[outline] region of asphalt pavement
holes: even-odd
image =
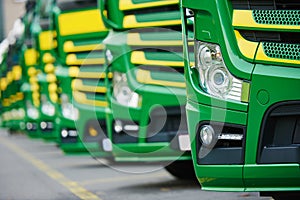
[[[163,166],[155,164],[149,165],[112,165],[108,164],[102,160],[96,160],[89,156],[67,156],[62,153],[55,143],[48,143],[44,141],[36,139],[29,139],[25,134],[10,134],[5,130],[1,128],[0,133],[0,200],[75,200],[79,199],[96,200],[219,200],[257,200],[261,199],[268,200],[272,198],[267,197],[261,198],[257,193],[235,192],[210,192],[201,190],[199,184],[195,181],[183,181],[175,178],[164,170]]]

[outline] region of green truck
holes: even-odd
[[[55,62],[54,52],[54,48],[56,47],[55,35],[55,31],[52,30],[52,22],[51,15],[53,4],[53,0],[42,0],[36,1],[34,9],[34,14],[30,29],[30,33],[34,48],[33,53],[35,52],[36,56],[36,64],[34,65],[35,71],[34,76],[29,78],[30,84],[36,84],[36,89],[35,102],[33,102],[38,110],[39,116],[37,121],[37,125],[38,135],[45,140],[56,141],[58,137],[58,133],[57,126],[55,126],[55,122],[57,114],[57,102],[58,98],[57,91],[56,77],[54,73],[55,68],[53,63]],[[27,74],[31,77],[31,72]]]
[[[41,138],[41,132],[39,126],[40,113],[39,109],[40,105],[40,85],[38,81],[38,75],[40,71],[38,68],[38,63],[39,55],[37,49],[35,38],[33,34],[35,30],[36,25],[37,6],[37,2],[32,0],[26,3],[26,12],[22,19],[25,27],[24,32],[22,38],[22,46],[20,52],[20,58],[19,62],[22,69],[22,83],[21,90],[24,95],[23,104],[26,113],[24,121],[25,123],[25,129],[29,137],[36,138]]]
[[[23,120],[25,116],[25,112],[23,102],[24,95],[20,89],[22,82],[22,69],[19,64],[20,54],[20,50],[23,44],[22,37],[24,26],[21,19],[17,19],[14,24],[13,29],[9,33],[7,39],[3,41],[1,45],[3,48],[1,54],[2,59],[0,64],[1,68],[1,94],[2,114],[2,118],[3,126],[8,128],[11,132],[18,131],[25,128],[25,124]]]
[[[113,154],[115,161],[120,162],[168,162],[166,169],[176,176],[182,178],[193,177],[194,173],[191,163],[191,156],[189,150],[189,138],[187,132],[185,109],[186,97],[185,86],[183,74],[183,63],[180,14],[178,1],[170,0],[156,1],[158,0],[144,1],[122,0],[112,1],[98,1],[104,23],[112,30],[104,42],[105,46],[107,99],[108,103],[106,129],[106,137],[99,142],[100,149]]]
[[[197,177],[204,190],[233,191],[258,191],[279,198],[285,195],[299,195],[300,185],[299,157],[300,149],[300,133],[299,129],[300,103],[300,71],[299,52],[300,48],[299,27],[299,2],[294,1],[266,0],[262,1],[242,0],[182,0],[182,10],[185,63],[185,75],[187,86],[187,115],[189,132],[191,139],[192,156]],[[188,42],[194,42],[194,56],[188,53]],[[187,19],[194,20],[193,27],[187,25]],[[187,34],[188,30],[194,30],[193,35]]]
[[[108,32],[101,20],[100,12],[97,6],[97,1],[93,0],[77,0],[71,1],[61,0],[57,0],[55,8],[53,9],[54,15],[54,25],[57,35],[56,61],[57,67],[55,73],[58,79],[59,107],[59,120],[56,122],[59,127],[59,143],[60,147],[65,153],[72,154],[77,154],[88,153],[87,146],[90,151],[94,150],[99,152],[97,143],[99,136],[94,125],[94,121],[90,122],[88,117],[93,115],[93,110],[90,106],[99,106],[102,110],[106,105],[100,95],[94,95],[94,92],[101,93],[105,90],[102,83],[98,81],[104,74],[101,67],[105,61],[104,56],[102,52],[103,48],[101,44]],[[106,116],[100,113],[100,119]],[[82,133],[83,141],[78,135]]]

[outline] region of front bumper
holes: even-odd
[[[190,152],[186,152],[180,149],[178,135],[187,135],[186,118],[184,106],[179,106],[185,100],[184,92],[176,97],[174,94],[170,94],[159,91],[159,87],[154,86],[150,90],[151,86],[147,86],[149,90],[140,92],[143,102],[140,108],[131,108],[121,105],[112,97],[111,104],[112,111],[109,115],[108,120],[111,127],[111,138],[113,145],[113,154],[117,162],[118,161],[168,161],[180,159],[183,160],[187,160],[191,159]],[[121,123],[124,129],[118,132],[115,127],[115,123]]]
[[[187,106],[187,111],[189,130],[194,141],[192,141],[192,152],[194,160],[196,174],[204,190],[240,191],[291,191],[300,190],[300,182],[299,159],[300,151],[298,121],[300,114],[299,105],[300,93],[295,91],[300,91],[300,70],[296,68],[281,67],[262,65],[256,65],[252,79],[248,112],[244,112],[235,110],[204,105],[189,100]],[[219,156],[208,153],[206,157],[213,156],[209,159],[205,158],[199,160],[199,143],[197,137],[197,128],[202,121],[224,122],[230,124],[241,125],[246,127],[246,132],[243,145],[243,158],[241,163],[228,163]],[[208,163],[202,162],[206,159],[214,162]],[[279,106],[283,104],[288,106]],[[217,164],[215,159],[218,159]]]

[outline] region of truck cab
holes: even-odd
[[[103,109],[106,105],[102,103],[104,100],[101,93],[103,92],[103,85],[101,82],[102,66],[105,60],[104,55],[100,52],[103,50],[102,41],[108,33],[108,32],[101,20],[100,12],[97,6],[97,1],[93,0],[77,0],[71,1],[61,0],[57,0],[54,10],[54,22],[57,35],[57,46],[56,51],[58,68],[57,66],[55,73],[58,79],[58,86],[60,114],[58,122],[60,136],[59,137],[60,148],[66,153],[71,154],[77,154],[88,153],[87,147],[98,150],[98,134],[94,131],[93,125],[85,127],[87,122],[94,124],[94,122],[89,122],[89,116],[93,114],[94,106],[100,105],[100,120],[104,118]],[[82,135],[82,141],[79,135]],[[100,94],[94,95],[95,92]]]
[[[293,192],[300,190],[299,151],[300,153],[299,130],[299,108],[300,93],[294,91],[299,91],[300,87],[299,36],[299,3],[292,1],[232,1],[216,0],[212,1],[182,0],[182,11],[185,59],[185,73],[187,88],[187,114],[189,133],[191,138],[192,154],[197,177],[204,190],[235,191],[253,191],[268,192],[276,198],[280,198],[284,195],[300,195]],[[192,38],[186,33],[189,29],[186,22],[191,18],[194,22]],[[194,41],[194,55],[188,54],[188,41]]]
[[[168,162],[167,170],[178,177],[192,177],[194,172],[190,164],[191,160],[189,149],[185,109],[186,97],[185,86],[183,74],[183,62],[181,34],[181,22],[178,1],[129,1],[120,0],[116,1],[99,1],[100,8],[104,22],[111,28],[110,35],[104,40],[107,70],[107,74],[112,74],[113,79],[107,79],[107,98],[109,102],[109,108],[107,116],[107,136],[113,145],[108,145],[107,139],[100,142],[100,148],[107,152],[112,151],[114,157],[117,162]]]

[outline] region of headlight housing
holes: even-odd
[[[196,66],[199,72],[200,85],[203,90],[209,94],[216,97],[223,99],[228,99],[237,101],[248,102],[249,87],[249,83],[245,82],[234,77],[228,70],[224,62],[221,51],[220,46],[215,44],[198,41],[196,41],[195,46]]]
[[[55,112],[55,108],[54,105],[52,105],[48,100],[47,102],[42,104],[42,112],[46,115],[50,116],[54,116]]]
[[[36,120],[37,119],[39,118],[39,114],[38,109],[33,106],[30,102],[27,102],[27,113],[28,117],[29,117]]]
[[[135,108],[139,106],[140,102],[140,96],[135,92],[131,90],[128,84],[126,74],[121,73],[117,72],[114,72],[113,79],[113,94],[117,102],[121,104],[122,105]]]
[[[44,114],[50,116],[54,116],[55,112],[55,106],[51,103],[48,101],[47,100],[45,95],[42,95],[42,105],[41,109]]]
[[[65,118],[72,120],[78,120],[79,116],[79,112],[78,109],[73,106],[73,104],[71,104],[67,95],[66,94],[62,94],[61,97],[62,114]]]

